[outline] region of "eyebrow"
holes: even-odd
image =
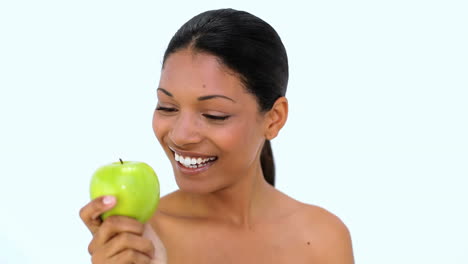
[[[197,98],[198,101],[202,101],[217,98],[221,98],[229,100],[235,103],[236,103],[236,101],[229,97],[223,95],[213,94],[215,95],[210,95],[202,96]],[[174,97],[170,92],[163,88],[157,88],[157,91],[160,91],[167,95],[171,97]]]

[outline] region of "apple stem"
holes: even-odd
[[[121,158],[119,158],[119,159],[121,163],[122,165],[123,163],[123,162]]]

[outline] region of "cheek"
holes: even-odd
[[[257,151],[259,147],[263,141],[263,137],[259,133],[259,129],[256,125],[251,122],[244,122],[231,127],[230,127],[222,131],[214,134],[219,145],[226,153],[230,154],[233,161],[238,159],[251,162],[256,157]]]
[[[158,118],[157,112],[155,110],[155,112],[153,115],[152,125],[154,133],[158,140],[159,141],[161,142],[163,136],[168,128],[168,124],[162,119]]]

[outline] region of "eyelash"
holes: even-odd
[[[223,121],[229,118],[230,117],[229,115],[223,116],[216,116],[212,115],[204,114],[202,115],[212,120]]]
[[[156,110],[160,111],[169,112],[173,112],[178,111],[174,108],[169,108],[165,107],[157,106]]]
[[[231,115],[222,116],[218,116],[206,114],[203,114],[203,116],[209,119],[217,121],[222,121],[227,120],[230,116]],[[170,113],[175,112],[178,110],[174,108],[170,108],[158,106],[156,109],[156,110]]]

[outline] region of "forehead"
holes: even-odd
[[[167,58],[161,73],[160,86],[166,89],[198,89],[203,89],[211,91],[218,91],[222,90],[233,93],[245,93],[246,91],[238,75],[221,63],[218,57],[207,53],[198,52],[194,52],[188,49],[183,49],[172,54]]]

